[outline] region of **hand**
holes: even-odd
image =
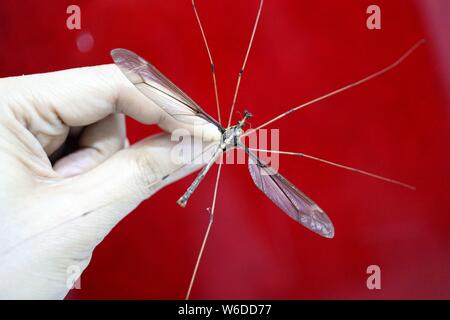
[[[94,249],[114,226],[141,202],[166,185],[200,168],[201,164],[193,163],[183,166],[172,158],[178,154],[171,152],[177,143],[172,141],[168,133],[158,134],[127,148],[124,113],[146,124],[157,124],[164,130],[169,132],[181,127],[192,133],[194,128],[176,121],[138,91],[121,73],[115,65],[94,66],[51,73],[0,79],[0,298],[50,299],[64,298],[70,288],[67,271],[69,267],[77,266],[83,271],[89,262]],[[218,131],[212,126],[203,129],[203,141],[217,140],[220,136]],[[77,140],[76,149],[70,153],[70,140]]]

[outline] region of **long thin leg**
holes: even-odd
[[[365,175],[387,182],[399,185],[412,190],[417,190],[414,186],[395,180],[385,177],[372,173],[362,170],[347,166],[316,157],[307,154],[301,153],[284,151],[249,148],[248,149],[252,151],[267,152],[290,155],[299,156],[307,158],[314,160],[330,165],[355,172]]]
[[[193,9],[200,29],[208,55],[210,61],[212,74],[213,81],[215,94],[217,112],[218,120],[218,121],[221,125],[221,116],[219,98],[218,93],[218,89],[215,70],[215,64],[214,64],[212,56],[203,27],[198,13],[196,8],[195,1],[196,0],[192,0]]]
[[[221,173],[222,163],[223,162],[219,163],[216,179],[214,191],[212,204],[210,213],[210,217],[207,229],[206,230],[202,243],[196,262],[193,273],[191,277],[191,278],[185,300],[188,300],[190,296],[191,292],[196,276],[197,272],[203,253],[205,247],[210,233],[211,227],[213,223],[215,207],[218,188]]]
[[[248,131],[241,136],[245,136],[250,134],[294,112],[305,107],[320,101],[337,94],[364,83],[385,73],[392,69],[398,65],[402,62],[414,51],[421,45],[426,41],[422,39],[413,46],[398,59],[395,62],[381,70],[378,71],[360,80],[355,82],[336,90],[317,98],[296,107],[292,108],[285,112],[268,121],[257,127]]]
[[[197,176],[196,178],[191,184],[183,195],[179,198],[177,202],[181,207],[185,207],[187,203],[187,202],[192,194],[196,189],[200,183],[204,178],[209,170],[215,162],[217,159],[222,153],[222,150],[219,146],[207,164],[200,172]]]
[[[243,63],[243,64],[240,71],[238,75],[237,82],[233,98],[233,100],[229,116],[228,121],[227,127],[229,127],[231,123],[235,105],[237,98],[239,90],[241,80],[248,58],[250,51],[256,31],[260,17],[264,1],[265,0],[260,0],[260,3],[253,29],[249,43]]]

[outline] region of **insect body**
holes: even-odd
[[[242,128],[243,128],[247,119],[252,117],[253,115],[247,111],[245,111],[244,116],[244,118],[237,123],[238,124],[229,128],[223,133],[222,137],[222,141],[220,146],[224,151],[229,148],[233,148],[238,146],[239,144],[240,138],[243,134],[244,132]]]
[[[216,160],[222,153],[237,147],[244,148],[240,141],[240,137],[242,136],[243,132],[243,126],[245,125],[245,121],[253,115],[246,111],[243,119],[239,121],[236,125],[228,128],[224,130],[221,139],[221,141],[218,147],[208,163],[200,172],[197,177],[192,183],[185,193],[177,202],[181,207],[185,207],[187,202],[192,194],[203,179]]]
[[[257,16],[250,41],[241,70],[239,73],[227,127],[222,126],[220,120],[220,111],[214,64],[194,2],[192,1],[194,10],[206,47],[212,68],[218,115],[218,121],[212,117],[152,65],[134,53],[124,49],[114,49],[111,53],[114,61],[128,79],[146,96],[162,108],[169,115],[178,121],[194,125],[214,125],[221,133],[221,139],[217,143],[212,156],[186,191],[177,202],[183,208],[195,190],[219,157],[228,150],[236,148],[244,150],[249,156],[248,166],[251,177],[256,186],[275,204],[290,217],[312,231],[326,238],[334,238],[334,227],[328,216],[318,205],[299,190],[294,185],[268,165],[261,161],[252,151],[274,152],[305,157],[348,170],[413,189],[414,187],[398,181],[301,153],[273,150],[250,149],[241,142],[241,138],[266,126],[302,108],[366,82],[394,68],[425,41],[418,42],[392,64],[364,78],[287,111],[251,130],[244,133],[243,128],[247,119],[251,117],[251,113],[245,112],[243,119],[237,122],[235,126],[230,126],[239,87],[260,15],[263,1],[261,0]],[[220,161],[216,178],[212,206],[210,212],[210,219],[197,260],[186,297],[189,298],[196,274],[210,230],[212,224],[222,163]]]

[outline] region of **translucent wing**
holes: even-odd
[[[136,54],[126,49],[115,49],[111,51],[111,55],[115,63],[129,80],[146,96],[159,106],[172,117],[180,121],[191,124],[202,125],[213,123],[223,132],[222,126],[212,117],[208,114],[188,96],[160,72],[152,65]]]
[[[320,207],[294,186],[294,185],[281,175],[277,173],[269,166],[261,162],[256,156],[247,150],[250,157],[249,166],[249,170],[252,178],[257,187],[282,210],[293,219],[300,223],[309,229],[324,237],[331,238],[334,236],[334,228],[332,222],[326,214]]]

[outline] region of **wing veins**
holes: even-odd
[[[223,127],[213,118],[201,109],[197,109],[193,108],[190,104],[163,90],[145,81],[146,80],[142,77],[140,82],[136,82],[135,85],[142,84],[146,85],[171,98],[184,105],[194,112],[194,116],[199,116],[205,120],[206,120],[214,124],[221,130],[223,130]],[[173,116],[178,114],[172,114],[168,113]],[[189,116],[184,114],[183,114],[183,116]]]
[[[277,174],[270,171],[268,166],[260,161],[260,159],[255,155],[256,158],[258,162],[257,166],[261,168],[264,170],[269,173],[270,178],[280,190],[284,196],[288,199],[292,206],[296,209],[297,216],[300,220],[300,213],[299,215],[300,208],[295,204],[291,198],[280,185],[280,183],[284,181],[280,180],[282,181],[278,181],[272,176],[277,175]],[[291,186],[284,183],[284,185],[288,187],[289,189],[293,188]]]

